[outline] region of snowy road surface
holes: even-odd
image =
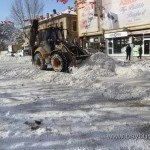
[[[79,69],[74,68],[74,72],[69,74],[67,73],[58,73],[51,71],[41,71],[34,68],[31,64],[29,56],[21,58],[17,57],[0,56],[0,129],[0,150],[149,150],[150,148],[150,66],[150,60],[143,61],[127,66],[121,66],[117,62],[115,71],[109,68],[104,65],[99,68],[101,71],[98,70],[98,65],[93,66],[93,63],[85,64]],[[35,123],[37,120],[39,124]]]

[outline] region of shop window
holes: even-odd
[[[89,47],[96,50],[100,49],[100,47],[99,43],[89,43]]]
[[[118,39],[117,44],[120,44],[120,40],[119,41]]]
[[[112,47],[113,43],[112,45],[112,41],[109,41],[108,43],[108,47]]]
[[[120,54],[121,53],[121,49],[127,45],[128,38],[117,38],[115,39],[114,40],[114,53],[116,54]]]
[[[144,54],[150,54],[150,40],[145,40],[144,43]]]
[[[121,44],[124,45],[125,43],[125,39],[122,39]]]
[[[125,43],[127,44],[128,43],[128,39],[125,39]]]

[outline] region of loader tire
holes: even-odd
[[[34,56],[34,64],[38,69],[42,70],[46,70],[47,68],[47,64],[46,66],[45,61],[40,53],[36,53]]]
[[[59,72],[67,72],[68,70],[68,60],[66,54],[62,52],[56,52],[52,54],[51,59],[51,64],[54,71]]]

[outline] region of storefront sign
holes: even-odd
[[[99,42],[99,38],[94,38],[94,42]]]
[[[124,37],[128,36],[128,33],[126,32],[117,32],[113,33],[109,33],[104,35],[106,39],[107,38],[111,38]]]
[[[90,42],[94,42],[94,38],[90,38],[89,41]]]

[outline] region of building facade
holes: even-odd
[[[71,9],[66,10],[64,13],[58,14],[50,14],[49,16],[48,12],[46,18],[42,19],[39,20],[39,25],[38,29],[40,30],[51,26],[56,27],[62,27],[64,30],[64,35],[65,39],[69,39],[69,41],[74,42],[74,40],[78,37],[77,26],[77,16],[75,12],[70,10]],[[25,37],[25,41],[24,45],[28,45],[29,44],[29,40],[30,30],[31,25],[29,25],[25,27],[25,32],[27,36]]]
[[[100,24],[98,18],[99,17],[95,15],[95,6],[98,6],[96,5],[94,0],[76,0],[76,4],[78,20],[78,32],[80,39],[81,45],[85,48],[98,50],[101,49],[104,44],[103,32],[100,28]]]
[[[88,46],[89,43],[94,45],[95,41],[94,36],[98,42],[100,46],[103,40],[105,41],[105,51],[108,55],[113,56],[126,56],[125,49],[128,42],[132,47],[132,55],[134,56],[138,56],[138,49],[139,45],[142,45],[143,51],[143,56],[150,56],[150,17],[149,13],[150,5],[150,1],[148,0],[93,0],[76,0],[78,12],[77,10],[78,15],[78,19],[79,25],[78,24],[79,35],[81,39],[86,35],[86,39],[88,44],[85,44]]]
[[[107,53],[110,55],[115,56],[124,56],[125,54],[125,49],[127,42],[128,44],[129,42],[132,47],[132,55],[134,56],[138,56],[138,48],[141,44],[142,45],[143,51],[143,56],[150,56],[150,17],[149,13],[150,5],[150,1],[148,0],[116,0],[112,2],[112,0],[103,0],[103,7],[106,11],[103,13],[107,13],[107,18],[103,18],[102,28],[104,28],[105,32],[104,36],[106,40]],[[108,17],[108,13],[109,15],[111,17]]]
[[[52,14],[50,18],[43,20],[39,22],[39,30],[50,26],[57,27],[62,27],[64,30],[64,35],[65,39],[69,39],[69,41],[74,42],[74,39],[78,36],[77,29],[77,15],[75,14],[62,14],[58,15]]]

